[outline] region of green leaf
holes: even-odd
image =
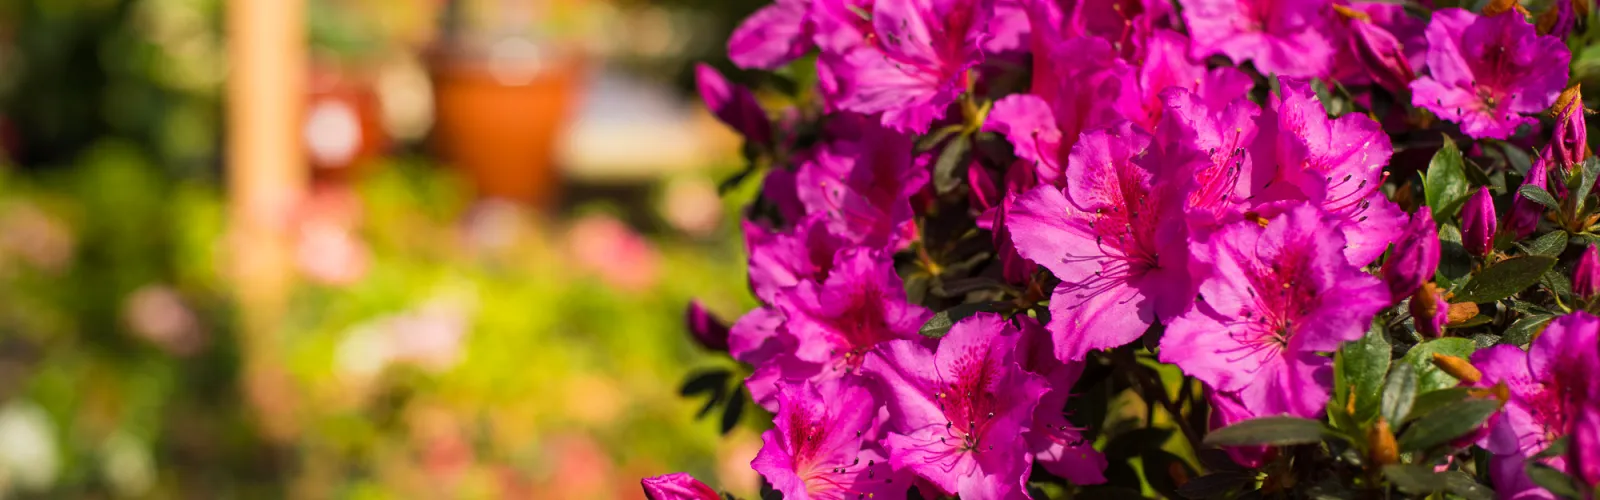
[[[1492,302],[1512,296],[1538,281],[1543,274],[1555,265],[1556,259],[1552,257],[1536,255],[1516,257],[1494,264],[1473,277],[1457,294],[1454,301],[1484,303]]]
[[[680,388],[680,395],[685,397],[702,393],[721,389],[727,386],[732,375],[730,371],[718,368],[700,371],[688,377]]]
[[[1446,477],[1442,474],[1437,473],[1429,467],[1411,464],[1390,464],[1382,468],[1383,474],[1403,492],[1411,494],[1427,494],[1444,490],[1448,484]]]
[[[1448,136],[1444,136],[1443,146],[1431,160],[1424,180],[1424,191],[1426,203],[1432,209],[1434,218],[1439,221],[1448,220],[1465,201],[1469,194],[1470,186],[1465,176],[1461,151]]]
[[[1541,276],[1540,283],[1552,292],[1563,297],[1572,295],[1571,284],[1571,280],[1565,275],[1552,269],[1547,271]]]
[[[1206,436],[1203,441],[1207,446],[1236,446],[1265,445],[1278,446],[1315,443],[1332,434],[1322,422],[1297,417],[1275,416],[1250,419],[1213,431]]]
[[[1477,481],[1473,476],[1461,471],[1452,470],[1442,473],[1446,481],[1445,491],[1459,496],[1466,500],[1494,500],[1496,496],[1493,490]]]
[[[1469,339],[1452,337],[1423,342],[1411,348],[1402,358],[1402,362],[1411,365],[1416,371],[1418,379],[1417,394],[1424,394],[1438,390],[1454,387],[1458,384],[1458,380],[1434,366],[1432,362],[1432,354],[1438,353],[1467,359],[1476,349],[1475,343]]]
[[[1564,473],[1545,464],[1530,460],[1526,462],[1525,471],[1529,478],[1537,485],[1560,497],[1571,499],[1578,499],[1583,498],[1578,489],[1574,480]]]
[[[1552,442],[1543,450],[1529,458],[1535,460],[1542,460],[1566,455],[1568,450],[1570,436],[1564,436]]]
[[[1556,230],[1541,236],[1528,244],[1528,249],[1529,253],[1537,255],[1542,255],[1554,257],[1559,255],[1566,247],[1568,238],[1566,231]]]
[[[972,141],[967,137],[961,136],[947,143],[935,162],[934,173],[934,185],[939,194],[949,193],[963,182],[962,174],[966,166]]]
[[[1583,163],[1579,171],[1579,184],[1576,186],[1571,186],[1575,199],[1579,200],[1579,213],[1584,213],[1590,208],[1586,201],[1598,177],[1600,177],[1600,159],[1591,157]]]
[[[738,424],[743,413],[746,402],[745,394],[743,390],[735,390],[727,404],[721,417],[720,428],[722,434],[725,435],[732,431]]]
[[[1518,194],[1523,197],[1542,205],[1551,210],[1560,210],[1559,202],[1549,193],[1543,188],[1539,186],[1525,184],[1518,189]]]
[[[1390,423],[1401,422],[1410,412],[1416,398],[1418,384],[1418,380],[1415,369],[1412,365],[1403,363],[1396,366],[1389,375],[1384,385],[1381,400],[1381,416]]]
[[[1437,409],[1467,399],[1470,395],[1471,387],[1454,387],[1446,389],[1436,390],[1419,395],[1416,399],[1406,420],[1413,420],[1428,414]]]
[[[1362,339],[1344,343],[1336,354],[1335,371],[1338,376],[1335,405],[1342,409],[1353,392],[1355,399],[1355,418],[1359,421],[1368,421],[1376,414],[1385,374],[1389,370],[1392,350],[1380,322],[1375,323]]]
[[[1457,282],[1469,276],[1471,257],[1463,246],[1461,233],[1455,225],[1446,223],[1440,226],[1439,230],[1440,244],[1440,259],[1437,275],[1452,282]]]
[[[915,145],[915,150],[919,152],[923,152],[931,150],[954,134],[961,131],[965,128],[965,124],[953,124],[938,129],[918,139]]]
[[[995,310],[993,303],[979,302],[958,305],[946,310],[934,314],[921,328],[919,333],[925,337],[938,339],[943,337],[955,323],[980,312],[991,312]]]
[[[1471,398],[1446,405],[1424,415],[1408,426],[1398,439],[1398,447],[1401,452],[1412,452],[1426,450],[1449,442],[1465,435],[1480,426],[1501,407],[1501,402],[1493,399],[1481,399]]]

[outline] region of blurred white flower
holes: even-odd
[[[147,443],[136,437],[123,432],[117,432],[110,436],[102,445],[102,471],[106,481],[120,497],[142,497],[154,486],[156,475],[154,463]]]
[[[36,404],[25,400],[17,400],[0,409],[0,456],[0,467],[17,490],[29,492],[41,492],[54,485],[60,470],[60,457],[56,445],[56,429],[48,413]]]

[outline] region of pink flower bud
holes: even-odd
[[[1468,198],[1460,213],[1461,220],[1462,242],[1467,251],[1478,256],[1486,256],[1492,249],[1493,239],[1497,226],[1497,220],[1492,198],[1487,187],[1480,187],[1479,191]]]
[[[1366,14],[1340,6],[1333,7],[1347,18],[1350,35],[1348,39],[1350,51],[1365,69],[1375,83],[1392,92],[1398,92],[1407,88],[1416,77],[1401,43],[1393,34],[1371,22]]]
[[[1382,277],[1387,284],[1391,293],[1391,303],[1397,303],[1411,295],[1426,282],[1433,278],[1439,263],[1440,252],[1437,228],[1428,209],[1422,208],[1415,213],[1401,238],[1396,241],[1393,252],[1382,266]]]
[[[752,143],[763,146],[770,145],[773,138],[770,121],[752,93],[747,89],[730,83],[712,67],[703,63],[696,66],[696,74],[698,91],[707,106],[718,119],[732,128]]]
[[[686,312],[686,323],[694,339],[704,347],[713,351],[728,351],[729,328],[725,322],[716,317],[708,311],[697,301],[692,301],[688,306]]]
[[[998,205],[1004,193],[1000,192],[988,170],[975,162],[967,168],[967,174],[971,195],[969,200],[973,209],[978,212],[984,212]]]
[[[720,500],[720,495],[710,487],[686,473],[674,473],[642,479],[641,484],[646,498],[650,500]]]
[[[1506,229],[1516,235],[1518,239],[1525,238],[1536,231],[1539,220],[1545,215],[1546,207],[1518,193],[1513,204],[1510,218]],[[1548,185],[1548,161],[1541,156],[1535,159],[1528,172],[1522,186],[1535,186],[1545,190]]]
[[[1550,145],[1553,156],[1552,161],[1564,166],[1579,164],[1588,156],[1587,138],[1584,107],[1579,86],[1575,85],[1561,93],[1553,109],[1555,113],[1556,121],[1554,133]]]
[[[1582,297],[1589,298],[1600,292],[1600,251],[1593,244],[1585,249],[1574,270],[1572,286],[1573,292]]]

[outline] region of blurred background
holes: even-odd
[[[0,0],[0,498],[640,498],[638,478],[682,469],[746,495],[757,487],[748,463],[760,445],[752,425],[720,438],[719,421],[694,418],[702,405],[677,394],[686,374],[720,367],[684,333],[684,307],[693,296],[726,318],[750,308],[736,209],[751,193],[718,194],[717,181],[742,169],[738,139],[713,119],[693,95],[692,64],[703,60],[725,70],[723,39],[760,0]]]

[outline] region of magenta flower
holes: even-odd
[[[1275,173],[1264,159],[1259,169],[1254,151],[1266,148],[1260,143],[1268,139],[1259,134],[1257,123],[1262,111],[1248,99],[1236,99],[1223,107],[1214,107],[1189,90],[1178,88],[1163,92],[1162,99],[1166,108],[1155,132],[1155,144],[1162,161],[1176,166],[1180,173],[1173,177],[1193,180],[1184,204],[1192,241],[1198,243],[1215,224],[1238,219],[1243,212],[1253,208],[1255,202]]]
[[[1335,224],[1329,215],[1313,206],[1300,204],[1269,220],[1265,227],[1248,220],[1226,225],[1193,253],[1214,271],[1200,283],[1200,302],[1169,324],[1161,345],[1160,360],[1173,363],[1218,391],[1236,393],[1245,408],[1256,415],[1288,414],[1307,418],[1320,415],[1329,396],[1332,359],[1319,353],[1338,349],[1340,342],[1360,339],[1375,314],[1389,304],[1389,294],[1382,282],[1349,263],[1342,254],[1343,234],[1329,229]]]
[[[853,44],[844,52],[831,51],[829,45],[819,42],[824,51],[821,61],[837,88],[835,108],[867,114],[880,114],[883,125],[905,132],[925,133],[932,121],[943,117],[947,109],[968,87],[971,69],[984,59],[981,47],[992,37],[990,20],[995,10],[995,0],[969,0],[938,2],[923,0],[876,0],[871,11],[871,31],[862,34],[865,43]],[[834,33],[818,35],[826,37],[853,37]],[[834,28],[850,30],[847,25]],[[829,29],[819,26],[819,33]]]
[[[984,130],[1002,133],[1013,146],[1018,157],[1034,164],[1039,182],[1060,186],[1064,186],[1067,157],[1081,134],[1089,130],[1113,125],[1126,118],[1143,116],[1134,68],[1117,57],[1105,41],[1094,37],[1048,38],[1038,33],[1041,22],[1036,20],[1034,38],[1034,73],[1031,93],[1010,95],[997,101],[987,117]],[[1045,15],[1034,12],[1035,17]]]
[[[1081,360],[1091,350],[1117,347],[1137,339],[1158,318],[1171,319],[1187,308],[1194,291],[1188,276],[1181,194],[1172,183],[1156,182],[1160,175],[1149,161],[1141,160],[1150,145],[1150,137],[1125,122],[1112,128],[1086,133],[1074,148],[1067,164],[1067,190],[1044,185],[1021,196],[1005,222],[1021,255],[1051,270],[1062,281],[1052,294],[1050,329],[1054,335],[1056,354],[1062,360]]]
[[[961,320],[942,338],[936,351],[914,341],[893,341],[868,360],[865,371],[883,383],[891,416],[887,441],[891,464],[920,476],[947,494],[956,494],[965,499],[1024,498],[1023,485],[1032,455],[1024,433],[1031,427],[1035,406],[1048,389],[1043,378],[1021,369],[1014,358],[1019,334],[998,315],[985,313]]]
[[[713,489],[686,473],[681,472],[645,478],[640,482],[647,500],[720,500],[721,496]]]
[[[867,353],[878,349],[883,342],[899,339],[922,340],[918,331],[931,315],[926,309],[907,302],[903,284],[889,256],[881,251],[853,248],[839,252],[828,279],[821,283],[802,282],[794,288],[792,294],[776,304],[787,319],[786,329],[797,340],[793,357],[806,362],[824,364],[825,372],[848,373],[859,367]]]
[[[1562,167],[1559,171],[1565,171],[1566,167],[1581,163],[1590,155],[1587,143],[1586,111],[1583,104],[1580,87],[1574,86],[1563,92],[1556,104],[1556,122],[1552,139],[1547,148],[1547,159]]]
[[[1408,306],[1408,310],[1413,317],[1413,323],[1417,332],[1425,338],[1437,338],[1441,336],[1448,321],[1449,305],[1444,296],[1444,292],[1432,283],[1425,283],[1414,293]]]
[[[762,434],[763,446],[750,465],[788,499],[853,499],[867,497],[902,498],[911,485],[910,478],[890,468],[888,458],[877,445],[880,410],[883,406],[853,377],[821,382],[783,385],[777,396],[779,409],[774,420],[774,428]]]
[[[857,115],[843,115],[830,120],[829,138],[802,163],[797,174],[797,194],[808,213],[827,213],[830,230],[851,242],[873,247],[899,247],[914,238],[913,214],[909,199],[929,181],[928,169],[913,159],[913,144],[910,136],[884,128]]]
[[[1282,197],[1289,199],[1304,199],[1317,204],[1340,221],[1339,227],[1345,236],[1345,254],[1352,264],[1365,265],[1380,256],[1402,229],[1404,212],[1380,190],[1383,180],[1383,168],[1392,154],[1391,142],[1379,124],[1363,114],[1353,113],[1332,120],[1305,81],[1281,79],[1281,95],[1270,99],[1276,119],[1275,159],[1279,169],[1280,188],[1294,187],[1300,192]]]
[[[1600,293],[1600,249],[1593,245],[1589,245],[1585,249],[1574,269],[1572,284],[1572,291],[1579,296],[1585,298],[1591,298]]]
[[[774,303],[779,293],[804,281],[820,282],[826,279],[833,264],[833,256],[849,244],[829,230],[829,222],[825,214],[811,214],[800,220],[786,232],[770,232],[761,226],[747,221],[744,225],[747,252],[749,256],[749,279],[756,296],[767,303]]]
[[[1145,44],[1146,48],[1144,59],[1138,70],[1138,81],[1142,97],[1143,115],[1128,117],[1148,130],[1155,130],[1166,107],[1160,95],[1170,87],[1184,88],[1191,92],[1212,109],[1222,109],[1235,100],[1245,96],[1255,83],[1247,74],[1235,68],[1224,66],[1208,70],[1203,61],[1197,61],[1189,56],[1190,41],[1187,37],[1172,30],[1160,29],[1151,34]]]
[[[693,338],[702,346],[713,351],[727,351],[730,332],[728,325],[707,310],[697,300],[690,302],[686,309],[686,324]]]
[[[1546,211],[1546,207],[1524,196],[1518,194],[1513,202],[1510,217],[1505,229],[1513,234],[1519,239],[1526,238],[1537,230],[1538,223],[1543,217]],[[1541,155],[1537,155],[1523,181],[1523,186],[1534,186],[1544,190],[1548,184],[1548,160]]]
[[[1391,255],[1385,261],[1381,269],[1381,274],[1390,291],[1390,303],[1398,303],[1414,293],[1425,283],[1434,279],[1440,257],[1440,242],[1437,232],[1437,227],[1432,218],[1430,210],[1423,208],[1412,214],[1410,223],[1395,242]]]
[[[773,139],[769,119],[751,92],[747,89],[731,84],[711,66],[702,63],[696,65],[697,86],[700,94],[707,106],[718,119],[729,126],[752,143],[764,146],[771,146]]]
[[[1263,74],[1298,77],[1316,77],[1326,75],[1335,52],[1330,31],[1332,10],[1330,0],[1180,0],[1191,34],[1195,37],[1193,55],[1202,58],[1219,54],[1224,55],[1241,64],[1249,60]]]
[[[1020,325],[1021,336],[1017,350],[1023,369],[1045,378],[1050,390],[1040,399],[1033,417],[1033,423],[1026,436],[1035,461],[1051,473],[1080,485],[1099,484],[1105,481],[1104,472],[1108,464],[1107,460],[1066,418],[1065,407],[1071,395],[1071,389],[1081,374],[1084,366],[1082,362],[1062,362],[1055,356],[1050,332],[1031,317],[1019,314],[1016,319]]]
[[[1469,197],[1461,209],[1460,215],[1461,221],[1462,242],[1468,252],[1480,257],[1488,254],[1493,249],[1493,240],[1497,226],[1497,218],[1491,196],[1487,187],[1481,187],[1478,191]]]
[[[741,68],[772,70],[783,66],[805,54],[812,48],[811,27],[806,15],[811,4],[808,0],[775,0],[775,2],[754,12],[737,27],[728,40],[728,53],[731,60]]]
[[[1263,415],[1254,412],[1245,406],[1238,394],[1218,392],[1214,390],[1207,390],[1208,400],[1212,408],[1208,423],[1209,429],[1214,430]],[[1264,446],[1239,446],[1222,448],[1235,463],[1247,467],[1256,468],[1264,465],[1272,448]]]
[[[1478,443],[1494,455],[1497,462],[1516,464],[1494,468],[1496,484],[1519,482],[1523,461],[1543,450],[1560,437],[1572,435],[1574,430],[1591,431],[1588,425],[1600,418],[1600,384],[1592,375],[1593,366],[1600,362],[1600,319],[1581,311],[1554,319],[1525,352],[1516,346],[1502,345],[1478,351],[1472,355],[1472,363],[1484,374],[1478,384],[1486,388],[1503,382],[1509,390],[1510,397],[1500,413],[1490,418],[1488,435]],[[1552,457],[1545,463],[1562,470],[1571,471],[1564,457]],[[1509,497],[1516,492],[1501,488],[1500,493]]]
[[[1416,77],[1413,63],[1406,46],[1396,36],[1366,13],[1352,9],[1344,12],[1353,12],[1343,26],[1347,43],[1345,49],[1359,67],[1363,76],[1384,89],[1397,94],[1408,87]],[[1375,7],[1402,11],[1395,17],[1406,18],[1402,6],[1390,4],[1368,4]]]
[[[1429,47],[1426,58],[1429,74],[1411,83],[1414,105],[1431,111],[1446,120],[1459,124],[1466,135],[1476,138],[1507,139],[1520,125],[1535,123],[1534,119],[1523,115],[1541,112],[1553,103],[1567,81],[1570,55],[1563,41],[1549,36],[1541,36],[1514,9],[1492,16],[1482,16],[1457,8],[1436,10],[1426,31]]]

